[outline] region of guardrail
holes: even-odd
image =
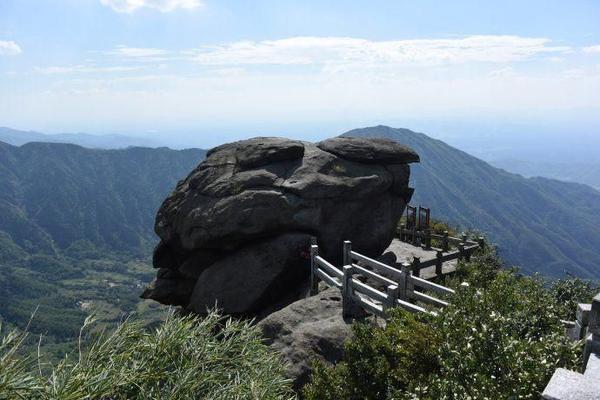
[[[317,294],[319,280],[325,282],[328,286],[340,289],[342,294],[343,310],[344,317],[352,316],[352,307],[356,304],[372,314],[385,318],[389,308],[401,307],[411,312],[433,314],[437,313],[416,304],[417,302],[438,307],[448,306],[447,302],[424,292],[431,292],[444,295],[454,295],[454,290],[422,279],[412,274],[412,265],[405,262],[400,270],[354,251],[350,241],[345,241],[343,245],[343,265],[342,270],[336,267],[319,255],[319,247],[315,244],[311,246],[311,294]]]
[[[443,235],[431,233],[429,229],[422,231],[418,231],[414,229],[405,229],[401,224],[400,231],[400,240],[417,245],[423,243],[423,249],[436,251],[436,257],[432,259],[422,262],[419,257],[414,257],[412,263],[412,271],[415,276],[419,276],[421,269],[436,266],[436,275],[441,275],[443,263],[456,259],[464,259],[469,261],[472,254],[476,249],[485,247],[485,239],[481,236],[477,237],[475,241],[469,239],[467,234],[462,234],[460,238],[449,236],[448,231],[444,231]],[[442,244],[441,248],[431,246],[432,238],[438,241]],[[450,251],[450,245],[456,246],[456,250]]]

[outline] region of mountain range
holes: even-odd
[[[25,131],[13,129],[5,127],[0,127],[0,141],[9,144],[16,146],[20,146],[27,143],[34,142],[61,143],[67,143],[74,144],[89,148],[108,149],[117,149],[131,147],[161,147],[161,143],[150,138],[136,137],[112,134],[110,135],[95,135],[83,133],[70,133],[48,134],[32,131]]]
[[[73,144],[31,143],[18,147],[0,143],[0,230],[4,236],[8,235],[15,244],[28,253],[54,254],[79,241],[86,241],[101,249],[109,251],[138,252],[147,250],[154,242],[152,227],[155,213],[159,205],[178,180],[183,177],[204,158],[205,151],[196,149],[178,151],[165,148],[130,148],[122,150],[100,150],[84,148]]]
[[[541,176],[564,181],[582,183],[591,186],[600,191],[600,161],[592,162],[576,162],[534,161],[510,158],[488,160],[490,164],[496,167],[528,177],[534,177]]]
[[[33,333],[45,333],[59,342],[61,337],[74,336],[90,309],[97,310],[103,321],[116,322],[127,312],[134,311],[156,317],[155,303],[139,301],[139,293],[155,274],[150,265],[151,250],[157,239],[153,231],[154,218],[159,205],[180,179],[184,178],[205,157],[206,151],[201,149],[175,150],[164,148],[91,149],[71,144],[55,143],[32,143],[16,146],[0,142],[0,299],[0,320],[12,326],[26,327],[33,311],[39,306],[38,314],[30,328]],[[497,245],[504,260],[511,265],[520,265],[525,272],[557,277],[569,273],[585,278],[600,279],[600,193],[589,186],[543,178],[527,178],[504,171],[440,141],[410,130],[378,126],[346,132],[348,136],[385,137],[410,146],[420,154],[421,162],[412,166],[413,203],[431,207],[433,217],[463,228],[482,231]]]
[[[412,147],[421,156],[421,162],[412,167],[412,183],[415,190],[413,202],[431,208],[433,216],[468,229],[476,229],[486,233],[493,242],[498,245],[500,252],[506,262],[519,266],[527,273],[539,272],[545,275],[558,277],[567,273],[586,278],[600,279],[600,193],[589,186],[544,178],[527,178],[498,169],[483,161],[424,134],[405,129],[396,129],[384,126],[378,126],[348,131],[344,136],[375,137],[388,138]]]

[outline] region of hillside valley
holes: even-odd
[[[130,148],[122,150],[93,150],[70,144],[30,143],[17,147],[0,142],[0,297],[0,320],[12,326],[25,327],[36,309],[36,315],[31,324],[31,333],[46,333],[48,343],[58,343],[76,336],[85,317],[93,311],[104,322],[118,321],[127,313],[134,311],[142,313],[159,306],[151,302],[140,302],[139,295],[144,285],[151,280],[153,273],[149,260],[156,240],[153,231],[154,216],[159,205],[181,177],[186,175],[204,156],[204,150],[175,151],[165,148]],[[157,319],[159,312],[147,313],[148,320]]]

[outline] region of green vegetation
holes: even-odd
[[[50,365],[36,355],[21,356],[18,351],[24,340],[24,335],[14,332],[5,335],[0,343],[0,399],[76,400],[81,399],[110,399],[115,400],[150,399],[252,399],[263,400],[293,398],[289,383],[283,376],[283,363],[263,342],[257,329],[246,322],[224,318],[213,312],[204,318],[182,317],[171,314],[154,330],[145,329],[137,322],[125,321],[111,333],[82,335],[80,348],[54,366]],[[85,334],[93,323],[88,318],[81,331]]]
[[[461,262],[456,276],[446,278],[445,284],[453,287],[458,291],[447,308],[437,316],[411,315],[401,310],[393,310],[389,321],[385,327],[360,322],[353,326],[354,336],[345,346],[345,361],[332,366],[317,363],[311,382],[304,390],[307,400],[327,399],[537,399],[556,368],[561,367],[577,370],[580,365],[581,343],[572,343],[567,338],[560,320],[569,318],[572,311],[568,308],[577,302],[588,301],[596,289],[587,282],[571,279],[549,285],[539,277],[523,277],[514,270],[499,270],[501,262],[492,249],[477,252],[470,262]],[[468,286],[460,285],[468,281]]]
[[[64,253],[77,258],[106,253],[146,255],[156,241],[152,228],[157,209],[167,195],[181,178],[187,175],[205,156],[205,150],[195,149],[178,151],[165,148],[129,148],[122,150],[105,150],[89,149],[69,144],[47,143],[29,143],[17,148],[0,142],[0,250],[0,262],[21,251],[31,254],[55,255]]]
[[[161,202],[180,179],[192,170],[204,156],[204,150],[177,151],[168,149],[129,148],[122,150],[95,150],[67,144],[31,143],[17,148],[0,142],[0,299],[0,319],[6,327],[24,329],[35,311],[36,315],[28,329],[34,335],[43,335],[42,347],[56,358],[62,358],[70,343],[75,340],[86,315],[95,311],[102,325],[112,326],[129,313],[137,313],[140,318],[150,323],[164,318],[164,309],[155,303],[139,299],[139,295],[156,274],[150,265],[149,256],[156,239],[152,229],[155,214]],[[25,348],[37,346],[37,338],[30,338],[23,344]]]
[[[35,348],[38,344],[38,336],[43,335],[42,346],[45,351],[51,353],[54,359],[62,358],[70,345],[78,336],[80,327],[89,313],[95,313],[101,326],[114,326],[128,314],[135,313],[139,319],[149,324],[164,319],[166,308],[155,302],[140,299],[139,295],[145,285],[151,281],[155,273],[148,260],[134,258],[130,256],[106,255],[102,258],[90,259],[79,259],[63,256],[51,256],[38,254],[2,265],[0,269],[0,293],[5,301],[0,302],[0,316],[6,328],[27,329],[32,334],[24,344],[25,348]],[[35,318],[30,318],[35,311]]]

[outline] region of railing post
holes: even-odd
[[[436,274],[437,277],[441,276],[443,272],[442,271],[442,265],[443,267],[442,259],[443,255],[442,251],[437,250],[439,251],[436,252],[436,266],[435,270]]]
[[[316,271],[317,267],[316,258],[318,255],[318,246],[314,243],[310,248],[310,256],[311,262],[310,266],[311,270],[310,279],[310,295],[312,296],[318,294],[318,282],[319,280]]]
[[[382,304],[383,308],[384,313],[385,312],[389,309],[396,307],[399,292],[399,288],[398,285],[389,285],[386,289],[387,298],[385,302]]]
[[[483,236],[479,236],[477,239],[478,244],[480,249],[484,249],[486,244],[485,243],[485,238]]]
[[[600,354],[600,292],[592,300],[592,301],[588,318],[588,335],[584,346],[583,361],[583,369],[585,370],[590,356],[592,353],[596,354]]]
[[[449,250],[449,233],[447,230],[443,232],[442,248],[444,252],[448,252]]]
[[[404,241],[404,236],[405,224],[400,224],[400,232],[399,237],[400,241]]]
[[[465,251],[465,249],[466,243],[468,239],[467,234],[463,233],[461,236],[461,242],[462,248],[461,252],[463,256],[463,257],[466,261],[470,261],[470,251]]]
[[[343,318],[347,318],[352,317],[352,311],[351,313],[352,305],[352,277],[353,267],[350,265],[343,265],[342,290],[342,300],[343,314]]]
[[[400,294],[400,298],[405,301],[411,301],[412,297],[412,293],[414,289],[414,286],[410,279],[412,274],[411,269],[412,267],[410,263],[403,263],[401,267],[403,274],[401,281]]]
[[[407,294],[408,282],[408,276],[410,273],[411,264],[404,262],[401,265],[401,274],[398,280],[398,285],[399,289],[398,294],[398,298],[407,302],[408,298]]]
[[[431,249],[431,243],[432,239],[431,238],[431,229],[429,228],[428,227],[425,231],[425,247],[427,250]]]
[[[353,264],[351,255],[352,247],[351,241],[344,241],[343,244],[343,264],[344,266]]]
[[[413,256],[412,268],[412,272],[414,276],[419,277],[420,275],[420,258],[415,256]]]
[[[461,241],[458,245],[459,254],[458,259],[460,260],[465,259],[465,246],[466,236],[467,235],[463,234],[461,236]]]

